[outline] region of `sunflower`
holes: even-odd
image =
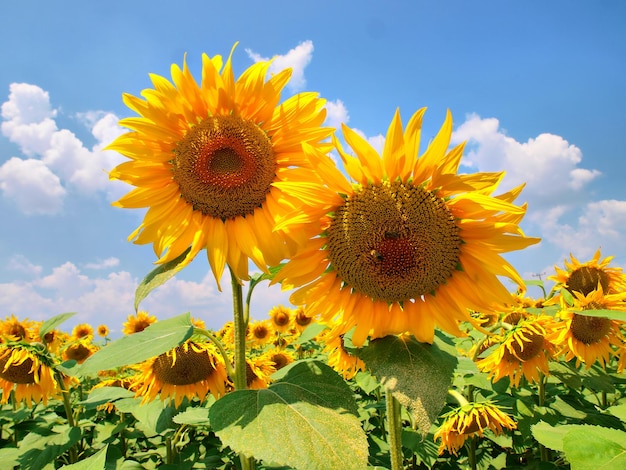
[[[269,310],[269,315],[270,319],[273,327],[276,332],[281,333],[285,333],[289,331],[292,326],[293,313],[291,309],[282,305],[278,305]]]
[[[537,243],[539,239],[525,237],[518,225],[527,208],[513,204],[523,187],[498,196],[492,196],[504,173],[456,174],[462,156],[463,144],[447,152],[452,130],[452,120],[449,112],[441,129],[423,154],[418,158],[423,109],[413,115],[404,132],[398,111],[389,128],[381,158],[368,142],[347,126],[343,126],[343,136],[359,158],[349,157],[335,138],[335,145],[354,184],[347,180],[330,159],[311,146],[304,146],[305,155],[318,161],[315,166],[319,178],[304,184],[297,182],[275,183],[278,187],[298,194],[308,205],[306,211],[294,212],[279,223],[277,229],[293,231],[312,224],[318,227],[317,233],[279,272],[274,282],[281,282],[284,289],[300,288],[289,299],[296,305],[305,305],[320,314],[322,321],[329,322],[338,314],[344,332],[356,327],[353,337],[354,345],[361,346],[368,335],[373,338],[410,331],[419,341],[432,343],[435,324],[453,334],[462,335],[457,322],[471,320],[467,309],[486,312],[493,310],[493,304],[509,302],[511,295],[497,277],[509,277],[523,289],[523,281],[515,270],[500,254]]]
[[[314,320],[313,316],[311,316],[303,306],[296,307],[294,318],[294,322],[297,332],[302,333]]]
[[[62,353],[63,360],[75,360],[79,364],[81,364],[98,350],[99,348],[91,342],[91,337],[84,337],[66,345]]]
[[[7,403],[13,390],[16,403],[24,401],[28,406],[43,401],[44,405],[47,404],[49,398],[55,396],[60,390],[54,376],[54,371],[52,367],[52,361],[50,357],[34,348],[26,345],[16,344],[11,346],[0,345],[0,389],[2,393],[0,403]]]
[[[274,361],[266,355],[262,355],[255,358],[246,358],[246,377],[247,389],[255,390],[260,389],[267,388],[271,381],[270,376],[277,370],[275,361]]]
[[[221,357],[212,345],[189,340],[167,352],[145,362],[140,367],[140,373],[133,377],[132,389],[136,391],[136,396],[143,396],[142,403],[154,400],[159,393],[161,400],[173,399],[176,407],[182,403],[184,396],[191,400],[195,396],[202,402],[209,392],[217,398],[225,394],[225,388],[228,379],[225,366]]]
[[[290,351],[284,349],[278,348],[274,348],[264,353],[262,356],[267,358],[273,363],[275,370],[279,370],[290,364],[296,360],[295,355]]]
[[[516,429],[516,425],[514,421],[497,406],[490,402],[485,402],[481,403],[468,403],[452,410],[442,416],[444,422],[434,435],[434,441],[441,439],[439,450],[440,455],[446,450],[456,456],[458,451],[464,444],[467,439],[477,435],[482,437],[485,430],[490,429],[497,435],[502,434],[505,428],[511,430]]]
[[[236,80],[231,66],[232,52],[224,65],[221,56],[202,56],[202,80],[199,86],[184,61],[182,70],[175,63],[171,68],[172,82],[162,76],[150,75],[155,88],[142,91],[143,99],[125,93],[123,102],[141,117],[122,119],[119,124],[132,130],[116,139],[108,148],[119,152],[132,160],[121,164],[111,171],[110,176],[138,187],[113,204],[125,208],[149,208],[142,223],[128,238],[139,244],[152,243],[160,264],[178,258],[190,248],[180,266],[186,265],[201,249],[206,248],[209,262],[218,285],[226,263],[240,280],[248,279],[248,259],[252,260],[260,269],[267,271],[267,265],[276,265],[294,250],[296,239],[274,230],[276,219],[299,205],[298,199],[274,186],[277,181],[299,181],[298,167],[309,163],[302,156],[301,143],[307,143],[328,151],[331,145],[321,143],[333,130],[320,127],[325,119],[325,100],[310,92],[296,94],[279,105],[282,90],[290,79],[291,69],[284,70],[266,79],[271,62],[259,62],[251,66]]]
[[[36,328],[37,334],[35,341],[45,344],[48,350],[53,353],[58,354],[66,342],[70,341],[70,336],[66,332],[55,329],[48,331],[42,338],[40,334],[40,329],[43,323],[44,322],[39,322]]]
[[[546,278],[555,281],[554,292],[564,287],[572,294],[577,291],[585,296],[594,290],[601,286],[604,292],[608,294],[626,290],[626,277],[623,273],[621,268],[609,266],[613,258],[612,255],[601,260],[601,251],[598,249],[591,260],[582,263],[571,254],[571,261],[564,260],[565,270],[555,266],[556,275]]]
[[[567,361],[576,358],[578,366],[582,361],[588,370],[594,362],[599,361],[603,366],[608,362],[613,351],[613,347],[619,347],[624,344],[624,337],[621,331],[622,322],[603,317],[589,316],[574,312],[577,310],[611,310],[626,311],[626,292],[604,295],[601,285],[598,290],[593,290],[586,295],[576,291],[572,292],[575,297],[572,307],[561,310],[559,316],[563,321],[559,323],[560,328],[552,335],[551,339],[560,349],[558,354],[564,354]]]
[[[4,340],[9,341],[22,341],[31,342],[35,336],[34,332],[36,323],[28,319],[20,320],[13,315],[10,318],[6,317],[4,321],[0,321],[0,343]]]
[[[138,311],[136,315],[130,315],[127,317],[127,321],[123,323],[123,328],[122,332],[126,335],[137,333],[142,331],[146,328],[151,324],[157,321],[156,317],[147,313],[149,312],[142,311]]]
[[[108,325],[101,324],[103,325],[99,325],[97,329],[97,332],[100,337],[107,337],[109,334],[109,330],[107,326]]]
[[[247,339],[253,347],[260,346],[266,344],[274,339],[273,328],[271,321],[267,320],[258,320],[250,323],[248,327]]]
[[[488,344],[493,345],[493,351],[485,357],[476,361],[477,367],[482,371],[487,373],[494,383],[507,375],[511,382],[511,386],[517,388],[522,376],[531,382],[537,382],[539,378],[539,371],[545,375],[549,375],[549,360],[554,356],[555,348],[548,338],[554,330],[553,318],[546,315],[534,316],[530,315],[521,319],[508,330],[501,335],[496,335],[489,340]]]
[[[324,344],[324,352],[326,352],[328,359],[328,365],[343,376],[345,380],[350,380],[355,376],[357,372],[365,370],[365,364],[361,359],[356,356],[351,354],[345,347],[343,336],[336,327],[332,329],[324,330],[319,338]]]
[[[94,332],[93,328],[90,324],[85,323],[79,324],[74,327],[71,335],[73,339],[89,338],[93,338]]]

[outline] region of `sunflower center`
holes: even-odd
[[[573,337],[587,345],[599,342],[610,332],[612,325],[612,321],[607,318],[588,316],[584,315],[574,314],[571,323],[570,329]]]
[[[256,325],[252,331],[252,335],[257,339],[265,339],[269,334],[269,329],[264,325]]]
[[[24,339],[27,335],[26,330],[21,324],[14,324],[10,326],[10,328],[7,334],[16,337],[20,340]]]
[[[187,132],[174,150],[175,158],[172,164],[174,180],[179,184],[181,196],[197,210],[206,215],[224,220],[250,214],[263,203],[275,177],[276,163],[273,148],[269,137],[258,125],[236,116],[210,116]]]
[[[459,426],[459,433],[465,435],[470,435],[484,429],[488,426],[489,422],[487,417],[479,414],[472,414],[470,420],[470,421],[464,429],[461,429],[461,426]]]
[[[0,378],[16,384],[31,384],[35,383],[34,373],[31,370],[33,366],[33,360],[27,357],[21,364],[13,364],[4,370],[10,356],[10,355],[0,359]]]
[[[90,349],[82,344],[77,344],[72,346],[68,347],[65,353],[67,359],[71,360],[75,360],[80,363],[88,358],[92,353]]]
[[[510,348],[505,349],[504,359],[510,363],[516,363],[520,361],[524,362],[535,358],[544,348],[544,338],[541,334],[529,332],[525,332],[524,337],[527,338],[520,341],[516,338],[510,343]]]
[[[356,192],[335,213],[335,217],[327,230],[328,255],[332,265],[346,285],[375,300],[396,302],[418,297],[433,292],[450,277],[458,265],[461,241],[455,221],[444,201],[430,192],[409,183],[395,182],[384,182],[378,185],[369,185]]]
[[[207,352],[197,352],[190,347],[186,350],[182,345],[175,348],[175,362],[173,354],[163,353],[155,361],[152,368],[156,377],[163,383],[180,386],[189,385],[197,383],[207,379],[215,370]]]
[[[279,327],[285,326],[289,324],[290,322],[290,317],[287,313],[283,312],[277,312],[273,318],[274,323]]]
[[[585,296],[598,288],[598,284],[600,284],[604,293],[608,293],[610,280],[608,274],[601,269],[595,267],[585,266],[581,266],[581,267],[571,272],[568,279],[567,286],[567,290],[571,293],[575,291],[580,293]]]

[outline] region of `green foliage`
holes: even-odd
[[[292,466],[296,468],[317,469],[339,468],[356,470],[365,468],[368,456],[366,437],[356,417],[357,407],[350,389],[334,371],[319,361],[299,361],[280,371],[277,380],[266,389],[237,391],[224,396],[211,408],[209,418],[216,433],[223,443],[239,453],[251,455],[268,463]]]
[[[59,314],[45,321],[41,326],[39,330],[39,336],[42,338],[48,333],[53,330],[58,326],[76,314],[76,312],[69,312],[67,313]]]
[[[104,469],[106,465],[106,461],[108,446],[105,446],[97,452],[91,456],[85,459],[73,464],[65,465],[60,468],[63,470],[100,470]]]
[[[455,354],[451,353],[450,345],[437,337],[432,345],[418,342],[408,337],[390,336],[375,340],[358,353],[367,366],[383,385],[391,389],[394,396],[410,413],[424,436],[426,434],[444,406],[447,394],[452,382],[453,374],[458,362]]]

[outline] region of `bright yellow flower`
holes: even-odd
[[[538,243],[538,239],[525,237],[518,225],[525,213],[527,207],[512,204],[523,187],[492,197],[504,173],[481,173],[457,175],[463,149],[463,144],[447,151],[452,131],[452,118],[448,112],[444,125],[423,154],[418,157],[423,109],[413,115],[404,131],[398,111],[389,128],[381,157],[368,142],[352,129],[343,126],[343,136],[358,157],[351,157],[335,142],[347,172],[356,183],[349,182],[329,158],[310,146],[304,146],[306,155],[318,161],[315,167],[320,177],[305,184],[295,182],[275,183],[278,187],[297,193],[309,206],[306,210],[291,214],[278,227],[293,231],[315,225],[318,233],[278,274],[276,281],[281,281],[284,289],[300,288],[291,295],[291,302],[318,312],[324,322],[331,322],[337,314],[344,333],[356,326],[352,339],[356,346],[362,345],[368,335],[375,338],[409,331],[421,342],[432,342],[436,325],[453,334],[462,335],[457,323],[471,320],[467,309],[486,312],[493,311],[493,304],[510,302],[511,295],[498,276],[509,277],[523,289],[523,281],[513,267],[500,254]]]
[[[311,316],[303,306],[298,306],[295,311],[294,322],[296,328],[298,332],[302,333],[314,320],[313,316]]]
[[[66,345],[62,353],[63,360],[74,360],[81,364],[88,358],[100,349],[95,345],[91,343],[91,337],[83,337]]]
[[[97,331],[98,335],[102,337],[107,337],[109,333],[109,330],[107,326],[103,324],[98,326]]]
[[[94,331],[92,325],[85,323],[79,324],[74,327],[71,334],[72,338],[76,339],[87,338],[93,338]]]
[[[274,348],[261,355],[265,358],[269,359],[273,364],[275,370],[279,370],[295,361],[296,358],[293,352],[283,349],[278,348]]]
[[[60,389],[55,379],[50,358],[24,345],[18,345],[8,346],[0,344],[0,388],[2,392],[0,403],[7,403],[13,390],[17,404],[24,401],[27,406],[43,401],[44,405],[47,404],[49,398],[57,395]]]
[[[298,167],[309,165],[302,154],[301,145],[307,143],[328,151],[330,145],[321,143],[333,130],[320,127],[325,118],[325,102],[314,93],[299,93],[279,104],[281,93],[292,74],[289,68],[266,79],[271,62],[259,62],[250,66],[236,81],[231,64],[232,52],[224,65],[221,56],[202,56],[202,79],[199,86],[184,61],[182,70],[175,63],[171,68],[172,82],[162,76],[150,75],[155,88],[142,91],[143,99],[125,93],[123,102],[141,116],[121,120],[119,124],[133,130],[116,139],[108,148],[119,152],[131,159],[111,171],[110,178],[124,181],[137,187],[114,204],[124,208],[148,208],[142,224],[128,237],[138,244],[152,243],[160,264],[173,260],[190,248],[182,265],[192,260],[199,251],[206,248],[209,262],[218,284],[227,263],[239,279],[248,279],[248,259],[252,260],[260,269],[267,271],[267,266],[276,265],[294,250],[301,235],[294,238],[274,230],[276,219],[301,205],[298,199],[274,186],[275,181],[300,181]]]
[[[254,358],[246,358],[246,378],[247,388],[253,390],[267,388],[271,381],[270,377],[276,370],[276,363],[266,355],[262,355]]]
[[[185,396],[190,400],[196,396],[202,402],[209,392],[217,398],[225,394],[226,384],[228,380],[225,366],[221,357],[212,344],[187,341],[186,342],[167,352],[145,362],[139,368],[141,372],[133,377],[132,389],[136,391],[136,395],[143,397],[142,403],[154,400],[159,393],[161,400],[173,399],[176,407],[180,406]]]
[[[28,319],[20,320],[13,315],[10,318],[6,317],[4,321],[0,321],[0,342],[4,340],[9,341],[21,341],[30,342],[34,340],[36,322],[32,321]]]
[[[359,358],[353,355],[345,348],[343,334],[336,328],[325,330],[318,338],[325,344],[324,349],[328,357],[328,365],[343,376],[345,380],[350,380],[355,376],[357,372],[365,370],[365,363]]]
[[[552,335],[551,339],[560,349],[558,354],[564,354],[566,361],[576,358],[577,364],[584,363],[588,370],[597,360],[603,366],[608,362],[613,351],[613,347],[619,347],[624,344],[624,338],[620,328],[623,323],[609,318],[589,316],[576,313],[572,310],[611,310],[626,311],[626,292],[603,295],[602,287],[597,290],[593,290],[586,296],[574,290],[575,299],[571,308],[566,308],[559,313],[560,318],[564,321],[559,324],[560,328]]]
[[[537,382],[539,378],[539,371],[545,375],[549,375],[549,360],[554,356],[554,345],[547,339],[554,328],[553,319],[545,315],[536,317],[531,316],[521,319],[508,330],[503,333],[492,338],[489,344],[497,344],[494,350],[487,357],[477,360],[477,367],[482,371],[487,373],[494,383],[507,375],[511,382],[511,387],[517,388],[523,375],[529,382]]]
[[[126,335],[137,333],[142,331],[146,328],[151,324],[157,321],[156,317],[147,313],[149,312],[142,311],[138,311],[136,315],[130,315],[127,317],[127,321],[123,323],[123,328],[122,332]]]
[[[439,450],[440,455],[446,450],[456,456],[458,451],[464,444],[467,439],[477,435],[482,437],[485,430],[490,429],[497,435],[502,434],[505,428],[511,430],[516,429],[516,424],[511,418],[499,409],[496,405],[489,402],[482,403],[469,403],[459,407],[443,415],[444,422],[434,435],[434,441],[441,439]]]
[[[269,312],[270,319],[272,324],[275,331],[280,333],[284,333],[288,332],[292,325],[293,315],[293,311],[289,308],[282,305],[279,305],[272,308]]]
[[[251,344],[252,347],[261,346],[268,343],[274,339],[273,326],[270,320],[258,320],[250,323],[248,328],[247,339]]]

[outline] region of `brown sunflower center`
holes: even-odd
[[[289,314],[283,311],[281,311],[276,313],[273,317],[273,322],[274,322],[276,326],[281,327],[288,325],[290,322],[290,318]]]
[[[31,384],[35,383],[34,373],[31,370],[33,366],[33,360],[27,357],[21,364],[12,364],[5,370],[5,368],[10,356],[10,354],[0,359],[0,378],[16,384]]]
[[[65,354],[68,360],[75,360],[80,363],[88,358],[92,353],[90,349],[82,344],[77,344],[67,348]]]
[[[600,284],[604,293],[608,293],[610,280],[608,275],[604,270],[591,266],[582,266],[571,272],[568,278],[567,289],[571,294],[575,291],[581,293],[585,296],[597,289],[599,283]]]
[[[262,205],[275,177],[276,161],[271,141],[265,132],[257,125],[240,117],[227,115],[209,117],[188,131],[174,150],[175,158],[172,166],[174,179],[179,185],[182,198],[205,215],[224,220],[249,214]]]
[[[279,353],[275,353],[270,358],[273,363],[274,361],[274,366],[276,370],[283,368],[288,365],[290,361],[286,355]]]
[[[479,431],[481,431],[487,427],[488,427],[489,421],[487,417],[483,415],[479,414],[471,414],[470,420],[467,424],[465,428],[461,429],[461,426],[459,426],[459,433],[465,435],[470,435]]]
[[[308,316],[303,310],[299,310],[295,317],[295,323],[301,327],[305,327],[309,325],[312,321],[312,317]]]
[[[18,340],[24,339],[27,335],[26,329],[20,324],[13,324],[9,327],[8,334],[8,335],[13,336],[18,338]]]
[[[327,231],[328,255],[332,265],[346,285],[376,300],[395,302],[415,298],[433,292],[450,277],[459,264],[460,243],[459,229],[444,201],[430,192],[409,183],[396,182],[392,183],[384,182],[378,185],[369,185],[356,192],[335,213],[335,217]]]
[[[599,342],[609,333],[612,327],[612,321],[607,318],[588,316],[584,315],[574,314],[570,327],[571,332],[573,337],[587,345]]]
[[[269,334],[269,329],[264,325],[257,325],[253,328],[252,333],[253,337],[257,339],[265,339]]]
[[[180,386],[188,385],[197,383],[207,379],[215,371],[208,352],[199,352],[190,347],[186,349],[182,345],[175,348],[176,361],[172,354],[164,353],[157,358],[152,366],[153,372],[158,379],[163,383]]]
[[[510,363],[516,363],[520,361],[525,362],[534,358],[544,350],[544,337],[540,334],[526,331],[524,334],[525,339],[519,338],[522,341],[518,341],[516,337],[510,344],[510,348],[505,349],[505,353],[503,359]]]

